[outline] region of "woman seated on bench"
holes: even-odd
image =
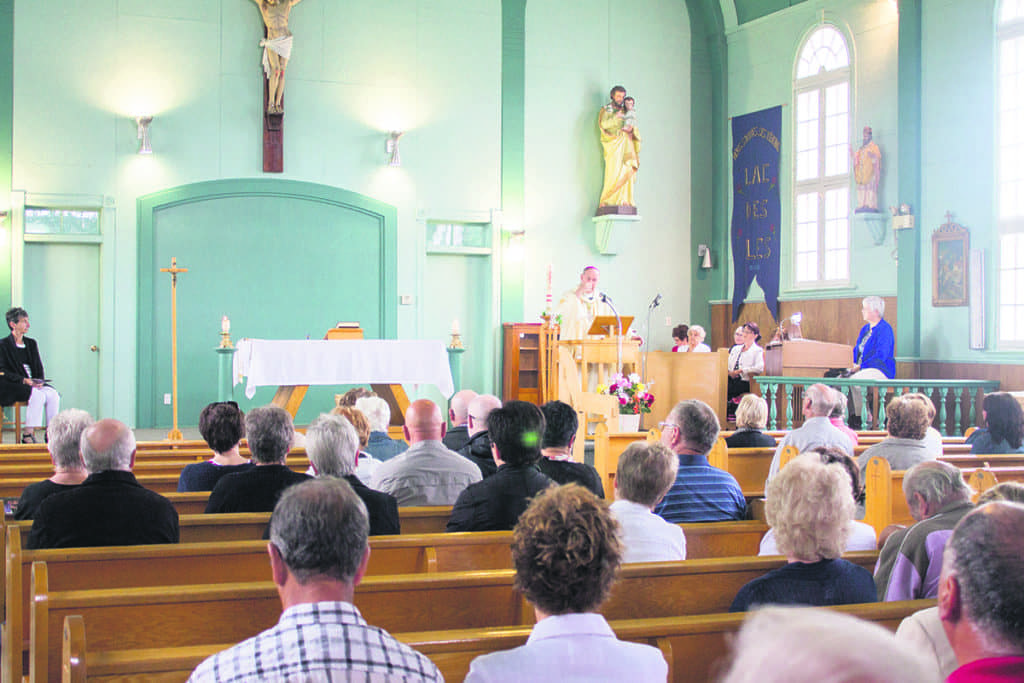
[[[667,665],[659,650],[651,646],[619,641],[603,617],[594,612],[608,596],[621,562],[622,550],[618,526],[605,503],[578,483],[549,488],[537,495],[518,521],[513,534],[512,555],[516,571],[515,586],[534,607],[537,623],[525,645],[511,650],[483,655],[473,660],[465,682],[549,680],[666,681]]]
[[[816,447],[811,451],[819,454],[822,462],[826,464],[837,464],[843,467],[849,477],[854,501],[860,501],[863,490],[863,484],[857,464],[852,458],[840,449],[835,447]],[[846,541],[844,552],[861,551],[872,551],[877,549],[877,537],[873,527],[865,523],[851,519],[849,523],[849,535]],[[763,556],[780,555],[774,529],[769,529],[761,541],[758,555]]]
[[[877,602],[874,578],[868,570],[840,558],[845,546],[855,506],[850,490],[849,477],[841,466],[823,464],[818,453],[804,453],[788,463],[769,483],[767,491],[766,516],[774,531],[779,552],[787,557],[789,564],[750,582],[739,591],[729,611],[745,611],[760,604],[795,604],[822,606]]]
[[[996,392],[984,395],[982,415],[984,426],[974,431],[964,442],[972,446],[971,454],[993,454],[1024,453],[1024,412],[1015,397],[1005,392]]]

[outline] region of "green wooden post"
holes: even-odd
[[[462,360],[461,355],[465,352],[465,348],[461,348],[446,347],[449,357],[449,362],[453,383],[454,390],[453,394],[461,390],[462,374]]]
[[[234,400],[233,391],[233,358],[236,351],[234,347],[223,348],[218,346],[215,350],[218,355],[218,371],[217,400],[221,402]]]

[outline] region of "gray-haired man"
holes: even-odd
[[[299,484],[285,491],[271,515],[269,553],[272,573],[284,610],[276,626],[204,661],[188,679],[193,682],[271,680],[364,680],[443,681],[440,671],[428,658],[395,640],[384,630],[368,625],[353,604],[354,590],[366,572],[369,555],[368,537],[369,523],[364,504],[347,483],[340,479],[324,478]]]

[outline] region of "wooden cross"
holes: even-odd
[[[945,215],[947,225],[948,224],[952,224],[953,215],[948,209]]]
[[[172,257],[171,268],[160,268],[160,272],[166,272],[171,273],[172,295],[171,323],[172,359],[172,387],[173,427],[167,436],[167,440],[174,441],[183,441],[183,435],[178,426],[178,394],[177,371],[177,349],[176,326],[176,287],[178,274],[188,272],[188,268],[177,268],[176,257]]]

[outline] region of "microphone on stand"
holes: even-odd
[[[604,292],[600,292],[599,295],[600,299],[603,303],[607,303],[611,305],[613,304],[613,302],[611,298]]]
[[[663,297],[659,292],[653,300],[649,307],[651,309],[655,308],[660,305]]]

